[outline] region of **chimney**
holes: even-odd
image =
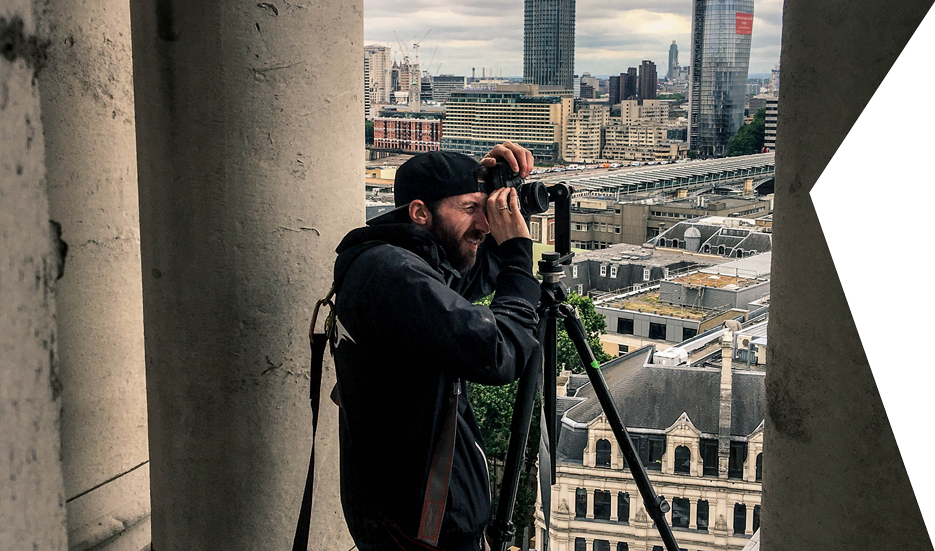
[[[720,341],[722,361],[720,387],[719,428],[718,437],[718,478],[727,478],[730,449],[731,410],[732,388],[732,351],[733,335],[732,328],[728,327],[726,331],[722,336]]]

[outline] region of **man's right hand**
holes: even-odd
[[[531,238],[528,227],[521,213],[515,188],[499,188],[489,195],[487,202],[487,219],[490,229],[490,233],[498,244],[517,237]]]

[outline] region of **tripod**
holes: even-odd
[[[574,255],[570,250],[570,208],[572,188],[563,182],[549,187],[549,200],[555,203],[556,252],[544,253],[538,265],[542,278],[540,303],[537,308],[539,316],[538,337],[543,356],[542,370],[535,365],[529,366],[520,378],[511,424],[511,434],[496,515],[488,531],[493,551],[505,551],[515,532],[511,522],[536,395],[543,383],[542,427],[544,431],[540,439],[539,474],[543,510],[548,527],[551,506],[550,491],[556,476],[556,393],[557,321],[561,320],[581,359],[593,388],[642,497],[645,509],[657,528],[667,551],[680,551],[665,515],[670,509],[664,498],[656,494],[629,437],[606,383],[587,341],[585,328],[575,309],[567,303],[568,291],[560,279],[564,272],[562,266],[570,264]]]

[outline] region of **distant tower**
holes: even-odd
[[[621,73],[621,83],[620,100],[635,99],[638,93],[638,83],[637,68],[633,67],[629,67],[627,73]]]
[[[648,60],[643,60],[639,72],[639,99],[655,99],[657,95],[656,93],[658,84],[658,80],[655,63]]]
[[[676,80],[678,73],[678,48],[675,41],[673,41],[669,48],[668,65],[666,78],[669,80]]]
[[[570,91],[573,87],[575,31],[575,0],[524,0],[524,82],[530,84],[560,86]]]
[[[472,81],[475,81],[476,79],[476,70],[473,66],[472,68]]]
[[[689,92],[689,148],[704,156],[726,156],[727,143],[743,124],[753,21],[753,0],[693,0],[690,85]]]

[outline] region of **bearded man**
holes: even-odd
[[[336,400],[340,405],[341,483],[342,503],[348,527],[360,551],[439,549],[446,551],[485,550],[484,530],[491,513],[491,492],[483,440],[467,399],[466,381],[498,386],[516,380],[537,354],[536,307],[541,290],[532,272],[532,242],[513,188],[500,188],[488,194],[481,191],[482,171],[502,159],[525,178],[534,166],[530,152],[508,141],[496,147],[479,163],[462,154],[438,151],[415,156],[397,169],[394,189],[396,209],[349,233],[340,244],[335,269],[335,319],[331,340],[337,375]],[[496,295],[489,307],[473,303],[496,290]]]

